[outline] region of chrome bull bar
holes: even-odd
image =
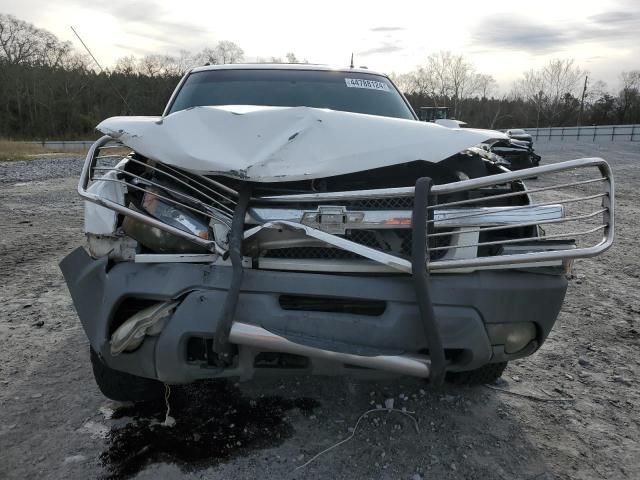
[[[428,224],[436,227],[459,226],[456,234],[475,234],[475,240],[441,247],[429,247],[430,251],[503,246],[513,247],[537,241],[539,249],[535,252],[503,254],[460,259],[438,259],[428,263],[429,271],[452,271],[486,267],[543,263],[595,256],[607,250],[614,241],[614,183],[609,165],[601,158],[585,158],[446,184],[433,185],[431,192],[435,197],[555,174],[571,174],[597,171],[598,177],[524,188],[520,191],[496,194],[488,198],[494,200],[526,195],[529,199],[528,205],[487,208],[478,207],[486,198],[474,198],[433,204],[426,207],[431,214]],[[297,230],[335,247],[346,250],[405,273],[411,273],[411,263],[406,259],[365,246],[295,221],[296,211],[285,207],[281,211],[287,220],[270,220],[279,214],[274,207],[254,209],[271,221],[245,231],[245,239],[255,235],[262,229],[281,228]],[[345,202],[375,198],[394,198],[415,195],[415,187],[261,197],[260,203],[277,203],[285,206],[289,203]],[[481,234],[525,227],[565,227],[590,221],[598,222],[584,227],[567,228],[547,234],[489,241],[480,239]],[[592,235],[602,235],[590,245],[571,248],[554,246],[549,240],[578,239]],[[395,223],[394,228],[411,228],[411,210],[387,212]],[[594,201],[601,203],[588,211],[565,216],[564,209],[574,206],[583,207]],[[602,191],[574,194],[569,193],[549,198],[550,194],[566,191],[576,187],[586,189],[600,186]],[[452,234],[431,229],[426,237],[433,238]],[[383,217],[379,228],[388,228]],[[297,210],[297,218],[301,218],[305,210]],[[542,195],[541,201],[532,200]],[[564,214],[553,216],[559,210]],[[365,222],[369,213],[365,212]]]
[[[428,206],[431,216],[428,237],[432,238],[450,234],[437,230],[448,225],[458,225],[457,234],[467,234],[467,240],[458,244],[430,249],[503,248],[498,254],[457,259],[442,258],[428,262],[429,271],[450,271],[498,266],[531,264],[595,256],[607,250],[614,241],[614,182],[609,165],[601,158],[586,158],[432,186],[431,193],[435,199],[434,204]],[[203,238],[167,224],[149,215],[91,192],[88,185],[93,181],[110,181],[147,192],[145,183],[135,185],[117,178],[94,177],[94,172],[115,170],[98,166],[98,160],[110,158],[122,158],[122,155],[101,155],[104,149],[124,147],[111,137],[105,135],[91,147],[84,163],[78,186],[79,195],[86,200],[200,245],[213,252],[225,254],[226,250],[213,240]],[[285,215],[283,219],[268,219],[265,223],[246,230],[243,236],[247,239],[265,229],[292,229],[337,248],[343,249],[404,273],[411,273],[411,264],[407,259],[369,247],[296,220]],[[415,187],[257,197],[251,200],[262,205],[277,204],[281,205],[332,202],[415,196]],[[543,179],[542,185],[538,179],[528,188],[491,195],[492,200],[522,196],[532,199],[525,205],[501,208],[500,215],[521,216],[521,221],[502,222],[494,218],[499,210],[495,209],[488,215],[482,204],[487,198],[474,198],[438,203],[438,198],[449,194],[494,187],[533,178]],[[599,221],[581,228],[577,227],[533,236],[488,241],[481,238],[483,234],[530,226],[549,228],[563,227],[590,221]],[[194,183],[204,198],[237,197],[237,193],[228,187],[205,176],[189,175],[190,189]],[[600,236],[588,245],[579,245],[574,248],[554,248],[552,243],[544,240],[592,238]],[[577,213],[559,218],[537,218],[547,209],[570,208],[579,206]],[[542,247],[539,251],[505,254],[506,246],[536,242]],[[404,210],[393,219],[399,228],[411,228],[411,210]],[[567,177],[554,184],[545,184],[544,179],[555,174]],[[188,209],[194,207],[167,196],[160,197]],[[597,206],[588,212],[581,208],[591,202],[600,202]],[[581,178],[584,173],[595,171],[599,174],[596,178]],[[202,205],[201,213],[212,217],[216,215]],[[575,188],[587,191],[578,195],[566,193]],[[173,175],[185,175],[177,169],[170,167]],[[290,213],[295,209],[282,209]]]

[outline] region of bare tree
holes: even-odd
[[[10,15],[0,14],[0,62],[5,62],[11,64],[20,64],[41,65],[53,68],[60,68],[72,53],[72,45],[68,42],[62,42],[54,35],[46,30],[40,29],[31,24],[18,19]]]
[[[402,93],[408,94],[415,93],[417,89],[417,85],[415,72],[412,72],[400,74],[393,72],[388,76],[391,80]]]
[[[62,42],[54,35],[46,31],[40,30],[37,35],[38,45],[34,58],[34,62],[38,64],[53,68],[60,68],[72,53],[72,46],[70,42]]]
[[[640,103],[640,70],[621,72],[620,79],[622,84],[622,88],[619,94],[619,121],[622,122],[626,121],[627,114],[634,106],[638,106]]]
[[[129,56],[122,57],[117,60],[115,65],[113,69],[114,72],[125,75],[135,75],[139,73],[138,70],[137,61],[136,57],[131,55]]]
[[[565,95],[568,94],[575,95],[577,89],[585,73],[582,69],[575,65],[574,59],[556,59],[550,61],[542,70],[544,82],[546,98],[546,107],[549,119],[552,122],[558,115],[563,106]]]
[[[524,73],[521,79],[518,80],[514,83],[512,91],[513,100],[522,99],[531,103],[535,107],[536,115],[536,128],[539,127],[540,118],[543,106],[544,94],[544,82],[543,77],[540,72],[532,69]]]
[[[435,97],[435,80],[432,71],[423,66],[420,66],[414,71],[404,74],[404,82],[406,86],[406,91],[409,93],[415,93],[424,96]]]
[[[551,126],[567,106],[567,95],[571,96],[575,95],[581,80],[586,73],[576,65],[573,59],[554,59],[542,68],[530,70],[524,73],[522,78],[515,82],[514,89],[516,96],[521,97],[531,102],[536,107],[536,127],[538,127],[542,115]]]
[[[287,60],[288,63],[295,64],[300,63],[295,54],[296,53],[291,52],[288,52],[285,56]]]
[[[187,51],[181,51],[179,56],[164,55],[154,54],[145,56],[141,58],[137,58],[133,56],[129,56],[118,59],[114,68],[114,72],[126,75],[140,75],[152,77],[171,77],[182,76],[194,63],[193,57],[189,55]]]
[[[38,33],[38,29],[31,24],[18,19],[11,15],[6,15],[0,14],[0,55],[2,60],[10,64],[31,63],[35,57],[38,46],[37,37]]]
[[[190,69],[197,66],[194,56],[190,54],[187,50],[180,50],[177,55],[174,59],[174,63],[173,68],[176,74],[182,76]]]
[[[626,88],[631,89],[635,88],[636,89],[640,88],[640,70],[632,70],[634,71],[621,72],[620,79],[624,90]]]
[[[168,60],[166,56],[155,54],[147,55],[141,58],[138,62],[138,71],[141,75],[145,75],[150,77],[161,76],[163,75],[165,70],[165,66]]]
[[[607,94],[609,91],[607,84],[601,80],[597,80],[591,84],[590,88],[588,88],[586,96],[587,103],[591,103]]]
[[[495,85],[495,80],[489,75],[482,76],[476,73],[474,68],[464,55],[453,54],[448,51],[440,51],[429,56],[424,64],[420,66],[406,78],[406,82],[413,92],[430,97],[433,101],[435,106],[446,104],[451,100],[454,108],[453,114],[457,117],[461,114],[461,100],[472,96],[482,89],[484,95]]]
[[[431,88],[434,96],[439,97],[440,101],[445,102],[452,89],[451,84],[451,72],[452,56],[450,51],[441,51],[429,56],[423,71],[425,81],[431,84]]]
[[[90,62],[91,62],[90,58],[87,54],[78,52],[72,49],[69,54],[64,58],[62,63],[61,68],[66,70],[87,71],[89,70]]]
[[[244,52],[242,48],[235,43],[231,41],[222,40],[216,45],[214,49],[217,61],[212,63],[223,64],[229,64],[241,62],[244,56]]]
[[[207,47],[202,50],[193,56],[192,59],[194,64],[200,66],[207,64],[217,64],[215,50],[212,48]]]
[[[476,74],[476,80],[477,92],[480,96],[480,98],[489,98],[497,89],[497,83],[493,76],[486,74]]]
[[[192,61],[193,64],[197,65],[212,64],[210,65],[237,63],[243,60],[244,54],[243,49],[234,42],[224,40],[211,47],[204,48],[201,52],[193,56]]]
[[[478,85],[478,79],[473,67],[465,58],[463,55],[449,55],[448,69],[449,71],[447,76],[450,83],[450,87],[451,95],[454,106],[454,117],[457,118],[460,113],[459,107],[461,99],[471,96],[477,91]]]

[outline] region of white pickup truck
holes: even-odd
[[[104,395],[117,400],[144,400],[159,394],[163,384],[186,383],[206,378],[235,377],[246,379],[262,373],[291,374],[412,375],[437,384],[445,380],[469,383],[489,382],[499,377],[508,361],[533,354],[547,338],[561,308],[573,259],[601,254],[613,243],[614,197],[612,173],[604,160],[592,157],[510,172],[480,145],[505,135],[494,131],[449,128],[418,121],[413,109],[387,76],[364,69],[338,69],[308,65],[225,65],[194,68],[181,80],[161,117],[111,117],[96,127],[105,135],[94,144],[86,158],[78,189],[86,201],[85,228],[88,241],[60,263],[88,340],[96,379]]]

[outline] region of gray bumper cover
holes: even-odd
[[[175,383],[216,376],[219,372],[186,363],[186,345],[188,338],[194,336],[211,337],[231,278],[231,268],[199,264],[151,264],[119,263],[108,269],[107,258],[93,259],[79,247],[60,263],[82,325],[92,346],[112,368],[138,375]],[[363,355],[415,353],[427,346],[416,303],[412,279],[407,276],[355,276],[284,272],[246,269],[234,320],[258,326],[298,343],[334,351]],[[499,347],[491,345],[484,323],[534,322],[538,329],[537,346],[542,343],[553,326],[563,301],[567,285],[563,276],[511,271],[479,271],[474,273],[431,275],[430,282],[432,299],[444,349],[464,351],[459,363],[452,365],[452,370],[469,369],[506,358]],[[181,297],[183,301],[159,337],[147,339],[137,351],[112,357],[109,352],[109,324],[119,304],[128,297],[165,300]],[[384,300],[388,304],[383,314],[378,316],[283,310],[278,302],[280,294],[326,296]]]

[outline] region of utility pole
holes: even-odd
[[[586,94],[588,82],[588,76],[585,76],[585,78],[583,90],[581,98],[580,109],[577,122],[577,126],[581,126],[581,122],[584,108],[584,101]]]

